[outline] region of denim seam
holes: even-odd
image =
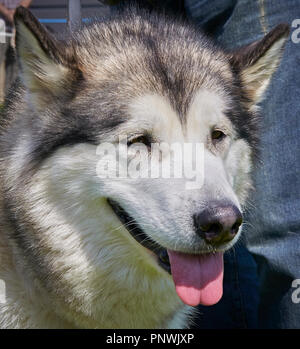
[[[268,31],[268,27],[266,19],[265,2],[265,0],[258,0],[259,4],[260,15],[259,20],[260,18],[260,23],[262,30],[264,34],[267,34]]]

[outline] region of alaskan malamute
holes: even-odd
[[[21,69],[20,81],[11,92],[1,117],[0,147],[1,151],[0,256],[0,278],[5,285],[5,299],[0,306],[0,326],[4,328],[186,328],[197,304],[212,305],[222,297],[223,253],[236,242],[240,234],[243,213],[251,183],[251,175],[257,152],[259,122],[256,109],[279,62],[289,30],[287,25],[279,25],[263,38],[233,53],[224,52],[190,24],[158,14],[151,14],[133,8],[108,20],[88,25],[64,41],[53,38],[28,10],[21,7],[16,12],[16,49]],[[145,176],[119,175],[127,164],[139,171],[155,159],[157,165],[174,168],[174,148],[155,153],[154,145],[164,148],[174,144],[178,146],[191,145],[189,155],[198,143],[200,151],[195,156],[184,156],[183,162],[199,176],[198,187],[185,172],[182,176],[153,175]],[[125,153],[129,156],[119,167]]]

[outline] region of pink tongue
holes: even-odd
[[[192,306],[197,306],[198,304],[207,305],[212,305],[218,302],[222,296],[223,290],[223,253],[196,255],[192,255],[168,250],[168,253],[171,266],[171,270],[176,289],[177,294],[185,304]]]

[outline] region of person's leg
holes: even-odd
[[[263,166],[256,174],[256,185],[258,189],[254,196],[255,207],[251,214],[251,222],[253,226],[246,234],[248,247],[255,256],[258,264],[261,283],[261,303],[259,316],[261,327],[282,328],[300,328],[300,304],[293,303],[292,294],[295,290],[292,286],[293,280],[300,279],[300,122],[300,44],[296,44],[289,40],[282,63],[270,86],[268,97],[261,106],[264,113],[264,131],[262,156]],[[262,26],[266,31],[280,22],[286,22],[291,24],[293,20],[300,17],[300,0],[290,0],[288,1],[264,1],[261,5],[261,12],[265,14]]]
[[[262,166],[256,171],[255,178],[256,191],[254,192],[252,202],[254,206],[250,211],[248,219],[249,224],[243,235],[247,246],[255,258],[258,268],[260,287],[259,327],[266,328],[300,328],[300,304],[293,303],[292,293],[296,290],[292,287],[293,280],[300,279],[300,165],[299,159],[300,139],[300,105],[299,101],[300,75],[300,45],[289,40],[281,64],[270,85],[266,98],[261,106],[263,118],[262,147]],[[208,2],[204,0],[186,0],[187,12],[200,26],[204,25],[206,30],[210,30],[224,47],[231,49],[239,47],[260,38],[273,27],[282,22],[291,24],[293,20],[300,18],[300,0],[279,1],[267,0],[215,0]],[[225,17],[219,17],[222,12]],[[206,5],[207,16],[204,10]]]

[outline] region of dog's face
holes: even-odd
[[[10,171],[22,173],[30,157],[31,175],[25,184],[28,190],[19,201],[27,206],[31,224],[53,233],[37,242],[36,251],[45,266],[52,263],[54,269],[75,270],[79,279],[97,283],[98,275],[122,283],[141,267],[145,276],[154,274],[169,280],[169,256],[171,260],[171,270],[179,295],[185,303],[195,305],[200,302],[207,304],[215,303],[220,298],[220,291],[214,296],[188,294],[180,288],[185,287],[180,265],[195,272],[194,262],[211,271],[212,284],[218,288],[222,266],[221,253],[233,245],[240,235],[243,210],[251,184],[250,177],[257,146],[257,120],[255,110],[278,63],[287,32],[286,26],[279,26],[263,39],[234,54],[225,54],[200,34],[188,27],[138,16],[109,24],[97,24],[83,31],[64,47],[45,32],[30,14],[22,10],[17,13],[17,45],[28,106],[37,119],[31,121],[30,132],[25,130],[21,145],[27,154],[16,157]],[[181,149],[183,172],[180,176],[165,175],[151,176],[149,164],[153,161],[154,166],[174,170]],[[141,170],[142,176],[118,176],[114,166],[120,169]],[[104,149],[110,149],[115,156],[108,161]],[[161,152],[156,152],[153,144],[163,144]],[[192,148],[185,153],[184,148],[188,143]],[[73,275],[66,279],[72,285]],[[188,175],[187,169],[192,170],[192,177]]]

